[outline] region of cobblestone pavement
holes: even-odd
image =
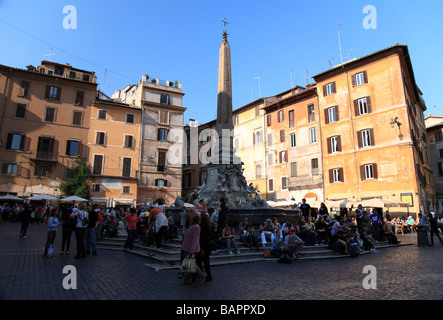
[[[99,251],[97,256],[77,260],[72,257],[75,252],[75,236],[72,235],[71,256],[59,255],[61,240],[61,230],[59,229],[55,243],[55,257],[51,258],[42,257],[41,252],[46,240],[46,224],[30,225],[27,239],[19,238],[20,224],[7,222],[0,224],[0,264],[1,268],[0,287],[0,300],[212,300],[394,300],[443,300],[443,276],[442,272],[443,248],[436,239],[436,247],[417,247],[415,234],[399,235],[399,239],[412,245],[393,248],[381,249],[379,253],[362,255],[357,258],[350,258],[295,262],[288,264],[280,264],[276,262],[263,262],[212,267],[213,281],[189,286],[182,286],[177,276],[177,270],[156,271],[144,266],[145,258],[120,251],[105,250]],[[66,265],[73,265],[77,271],[77,289],[63,289],[63,279],[68,275],[62,272]],[[369,264],[376,268],[376,289],[364,289],[363,282],[368,273],[363,273],[363,268]]]

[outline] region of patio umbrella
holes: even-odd
[[[26,199],[29,200],[57,200],[57,198],[49,195],[47,194],[41,194],[33,196],[32,196]]]
[[[64,198],[59,201],[66,202],[72,202],[70,201],[79,202],[88,202],[89,200],[76,196],[69,196],[71,197]]]
[[[354,207],[358,206],[358,202],[354,201],[351,201],[346,199],[344,200],[331,201],[327,204],[329,204],[329,207],[340,208],[351,208],[351,206],[355,206]]]
[[[182,205],[186,208],[194,208],[195,206],[193,204],[189,203],[185,203]]]
[[[0,196],[0,201],[3,200],[20,201],[24,201],[22,198],[12,195],[7,194],[9,195]]]
[[[386,208],[395,207],[409,207],[408,203],[399,202],[394,200],[388,199],[368,199],[360,202],[360,204],[364,207]]]

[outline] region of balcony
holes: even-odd
[[[58,161],[58,154],[57,152],[53,152],[37,150],[31,150],[29,154],[29,158],[34,161],[56,162]]]
[[[293,177],[289,178],[289,190],[297,190],[311,188],[318,188],[322,186],[323,182],[323,174],[319,173],[315,173],[317,174],[306,175],[295,177]]]

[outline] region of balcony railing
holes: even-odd
[[[58,153],[56,152],[52,152],[37,150],[31,150],[29,155],[30,159],[38,161],[48,161],[57,162],[58,158]]]

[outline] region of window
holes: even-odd
[[[167,136],[168,130],[164,128],[159,128],[158,131],[158,141],[167,141]]]
[[[157,171],[163,172],[165,171],[166,159],[166,151],[159,151],[158,154],[158,160]]]
[[[338,106],[334,106],[327,109],[325,109],[325,124],[332,123],[338,121],[339,121],[339,115]]]
[[[75,140],[68,140],[67,143],[66,151],[66,155],[71,156],[75,156],[79,154],[79,146],[80,142]]]
[[[256,179],[261,179],[262,177],[262,169],[261,165],[256,165],[255,169],[255,173]]]
[[[280,131],[280,142],[284,142],[285,140],[285,130],[283,129],[281,130]]]
[[[40,159],[54,159],[56,154],[57,153],[54,153],[54,147],[56,144],[55,138],[53,137],[44,137],[44,136],[38,138],[37,154],[37,158]],[[56,146],[56,150],[55,152],[58,152],[57,148]]]
[[[291,165],[291,177],[297,177],[297,162],[292,162]]]
[[[438,131],[434,133],[436,134],[434,134],[436,142],[439,142],[443,140],[443,135],[441,130]]]
[[[318,158],[315,158],[311,159],[311,166],[312,174],[318,174],[319,170],[318,163]]]
[[[353,87],[358,86],[363,84],[368,83],[367,74],[367,72],[365,71],[358,73],[352,76],[352,83]]]
[[[163,179],[156,179],[155,182],[155,186],[160,187],[166,187],[167,185],[167,181]]]
[[[131,192],[131,186],[123,186],[122,191],[123,194],[130,194]]]
[[[368,164],[360,166],[360,171],[361,179],[364,180],[378,179],[378,173],[377,164]]]
[[[107,118],[107,110],[99,110],[98,113],[98,119],[106,120]]]
[[[83,74],[83,81],[89,82],[90,78],[91,77],[87,74]]]
[[[16,105],[14,116],[15,118],[24,119],[26,114],[27,106],[26,104],[18,103]]]
[[[103,164],[104,156],[102,155],[94,155],[93,173],[94,174],[98,175],[102,174]]]
[[[267,120],[267,126],[271,126],[272,120],[272,118],[270,114],[266,116]]]
[[[162,111],[164,110],[160,111],[160,123],[165,124],[169,123],[168,122],[168,112],[166,111]]]
[[[287,177],[281,177],[281,189],[283,190],[287,190],[288,188]]]
[[[440,173],[438,173],[441,178],[443,175],[443,162],[438,162],[438,172]]]
[[[233,118],[233,125],[238,125],[239,122],[238,115],[235,115]]]
[[[295,121],[294,114],[294,110],[290,110],[288,116],[289,114],[289,128],[291,128],[295,127]]]
[[[296,146],[296,135],[295,133],[291,133],[290,136],[290,146],[291,148],[295,148]]]
[[[360,148],[364,148],[375,145],[374,140],[374,135],[372,127],[371,129],[367,129],[357,132],[358,142],[359,149]]]
[[[439,149],[439,152],[440,158],[443,158],[443,149]]]
[[[310,143],[313,144],[311,143],[315,143],[317,142],[316,135],[316,128],[314,127],[310,128],[309,129]]]
[[[278,118],[278,122],[283,122],[284,120],[284,112],[283,110],[279,110],[277,114]]]
[[[7,140],[6,149],[13,150],[23,150],[24,148],[25,135],[15,133],[9,133],[8,136]]]
[[[257,144],[262,142],[262,137],[261,132],[262,131],[258,130],[253,133],[253,144]]]
[[[333,83],[329,83],[323,86],[323,95],[326,96],[336,93],[336,87],[335,82],[331,82]]]
[[[75,169],[69,168],[66,167],[65,174],[65,178],[66,180],[69,179],[73,178],[75,174]]]
[[[97,183],[94,183],[92,186],[92,192],[98,193],[101,192],[101,184]]]
[[[268,156],[268,165],[274,165],[273,160],[273,155],[272,153],[268,153],[267,158]]]
[[[133,114],[126,114],[126,122],[129,123],[135,123],[135,115]]]
[[[105,145],[106,135],[106,133],[104,132],[96,132],[96,144],[101,145]]]
[[[40,177],[49,177],[51,171],[50,167],[42,166],[36,166],[34,170],[34,176]]]
[[[342,151],[341,146],[341,136],[336,136],[328,138],[328,144],[327,142],[328,148],[328,153],[334,153]]]
[[[75,79],[76,75],[76,72],[72,71],[70,71],[69,76],[70,79]]]
[[[340,169],[334,169],[330,170],[332,171],[332,181],[333,183],[342,182],[342,170],[343,172],[342,168],[338,168]]]
[[[134,136],[130,135],[125,135],[124,147],[127,148],[133,148],[134,146]]]
[[[268,139],[267,137],[268,146],[271,146],[273,144],[272,137],[272,133],[268,133],[268,137],[267,135]]]
[[[45,118],[44,122],[49,122],[54,123],[56,118],[56,108],[54,107],[46,107]]]
[[[83,122],[83,114],[85,114],[81,111],[74,111],[73,113],[73,117],[72,124],[75,125],[81,126]]]
[[[2,173],[5,174],[14,175],[18,174],[18,167],[16,163],[4,163],[2,169]]]
[[[48,85],[46,89],[45,98],[45,99],[55,101],[59,101],[60,99],[61,92],[61,88],[56,86],[52,86]]]
[[[315,111],[314,104],[310,104],[309,106],[308,104],[308,121],[310,122],[314,122],[315,120]]]
[[[48,69],[47,74],[49,75],[53,75],[54,74],[54,70],[52,70]]]
[[[168,105],[169,103],[169,95],[165,94],[161,94],[161,104],[165,104]]]
[[[354,100],[354,111],[356,116],[364,115],[365,114],[372,113],[372,108],[371,99],[368,95],[368,97],[361,98],[356,100]]]
[[[284,150],[279,153],[279,157],[280,163],[286,163],[288,160],[288,154],[286,150]]]
[[[20,84],[20,86],[18,96],[24,97],[28,97],[29,96],[29,92],[30,82],[25,80],[22,80]]]
[[[76,92],[75,105],[81,105],[79,106],[83,105],[84,99],[84,91],[78,91]]]
[[[53,72],[57,75],[63,75],[64,72],[64,68],[60,66],[56,66],[55,68],[55,72]]]
[[[269,192],[273,192],[274,190],[274,186],[273,181],[274,183],[273,179],[269,179],[268,182],[268,190]]]

